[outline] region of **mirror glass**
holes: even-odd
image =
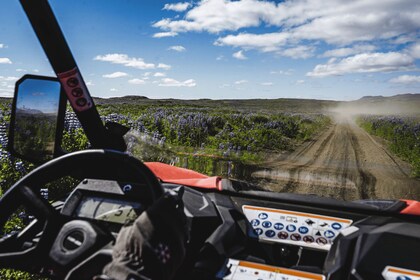
[[[57,81],[37,79],[31,79],[30,78],[21,82],[18,86],[16,98],[16,108],[15,108],[13,149],[19,154],[27,158],[39,160],[47,160],[53,158],[55,149],[55,144],[60,98],[60,83]]]

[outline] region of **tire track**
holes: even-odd
[[[405,198],[410,199],[420,199],[420,180],[409,178],[409,167],[397,158],[392,156],[384,147],[376,142],[372,137],[359,127],[349,118],[337,117],[335,123],[322,134],[285,159],[277,162],[268,163],[265,169],[253,173],[253,177],[266,181],[266,187],[274,191],[284,192],[307,193],[347,200],[376,198],[391,199]]]
[[[299,164],[289,170],[290,176],[289,180],[283,188],[282,191],[285,192],[293,192],[298,185],[299,179],[299,175],[300,171],[305,169],[310,166],[314,164],[316,158],[318,158],[320,154],[324,151],[328,144],[331,140],[335,133],[336,125],[335,125],[330,129],[331,131],[325,139],[321,142],[320,146],[316,150],[314,156],[310,158],[307,162],[303,164]],[[293,156],[293,160],[299,160],[302,155],[306,155],[314,146],[316,144],[316,140],[312,143],[303,149]],[[286,165],[289,163],[285,163]]]

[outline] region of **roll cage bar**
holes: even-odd
[[[20,2],[54,71],[58,78],[69,102],[77,116],[91,144],[92,148],[113,149],[122,151],[126,151],[126,145],[122,137],[129,129],[116,123],[108,123],[104,125],[85,83],[74,58],[51,8],[47,0],[20,0]]]

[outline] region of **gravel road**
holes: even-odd
[[[266,163],[267,169],[253,173],[253,177],[265,180],[266,187],[274,191],[282,192],[309,193],[346,200],[365,199],[394,199],[403,198],[420,200],[420,180],[409,177],[410,171],[409,165],[391,154],[383,145],[355,124],[351,117],[336,115],[332,126],[324,132],[316,139],[307,143],[284,160]]]

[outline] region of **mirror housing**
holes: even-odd
[[[9,130],[8,150],[12,155],[34,163],[41,163],[63,154],[61,147],[66,106],[66,97],[57,78],[32,75],[25,75],[16,82],[11,114]]]

